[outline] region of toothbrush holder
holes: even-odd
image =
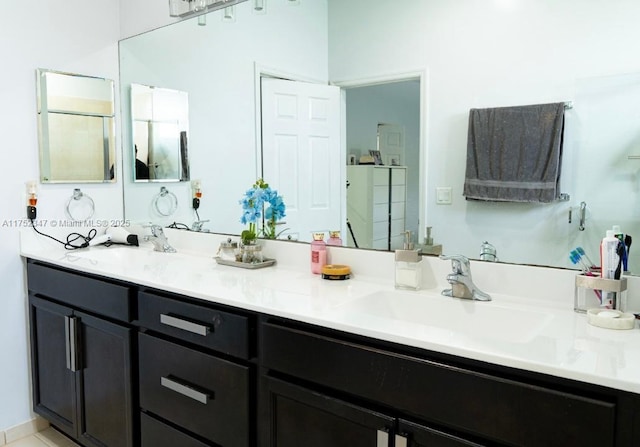
[[[627,278],[617,279],[607,279],[596,276],[590,276],[581,274],[576,276],[575,282],[574,303],[574,311],[581,313],[586,313],[588,309],[596,308],[603,309],[612,309],[625,311],[627,303]]]

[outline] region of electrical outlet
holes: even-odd
[[[436,187],[436,204],[443,205],[448,205],[452,204],[452,187]]]

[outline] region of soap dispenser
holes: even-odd
[[[414,249],[411,240],[411,231],[405,232],[405,240],[403,245],[403,249],[399,249],[395,251],[395,289],[419,290],[421,286],[421,268],[422,257],[419,250]]]

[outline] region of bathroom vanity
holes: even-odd
[[[426,316],[422,326],[401,315],[402,309],[389,304],[396,292],[380,283],[358,280],[329,282],[310,274],[279,267],[254,271],[216,265],[211,257],[157,253],[145,248],[119,248],[73,252],[26,250],[31,326],[34,410],[84,446],[243,446],[304,447],[505,446],[634,446],[640,438],[640,379],[626,379],[625,365],[598,365],[591,371],[590,352],[577,346],[590,340],[582,335],[594,329],[607,338],[613,357],[592,360],[633,363],[640,335],[637,328],[624,334],[588,327],[583,315],[558,310],[552,321],[540,313],[544,325],[527,331],[498,325],[508,339],[494,339],[489,327],[466,320],[500,317],[495,303],[463,303],[426,291],[398,295],[396,302],[408,304],[415,297],[426,302],[436,316],[440,305],[474,314],[476,306],[486,306],[478,314],[455,316],[465,324],[440,327]],[[526,329],[525,309],[516,306],[513,311]],[[610,366],[614,377],[597,378]],[[575,367],[567,364],[573,355],[579,357]],[[128,264],[122,250],[133,250]],[[569,332],[559,329],[573,324]]]

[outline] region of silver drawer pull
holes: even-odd
[[[204,325],[195,323],[182,319],[178,318],[165,314],[160,314],[160,322],[163,324],[193,333],[203,336],[207,336],[210,331],[209,327]]]
[[[404,436],[398,435],[396,433],[395,438],[395,447],[408,447],[408,438]]]
[[[180,383],[167,377],[161,377],[161,386],[165,387],[186,397],[190,398],[199,402],[203,404],[207,404],[210,396],[208,394],[198,391],[193,388],[186,385]]]
[[[388,447],[389,443],[389,434],[387,431],[383,430],[377,430],[377,438],[376,447]]]
[[[66,367],[67,369],[71,370],[71,350],[70,335],[71,331],[70,326],[70,317],[66,316],[64,317],[65,327],[65,345]]]

